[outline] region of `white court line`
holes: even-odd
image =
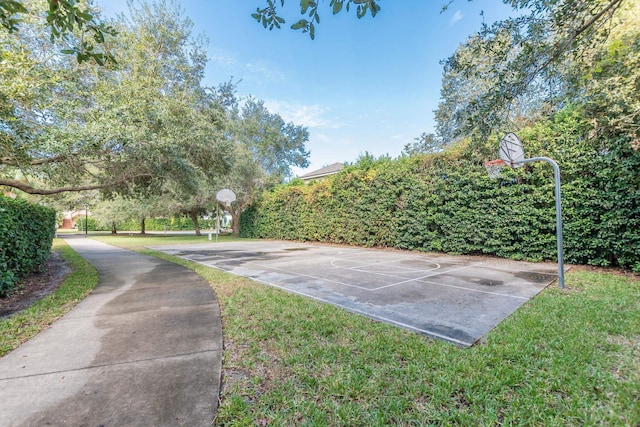
[[[455,271],[477,266],[484,264],[482,263],[472,263],[474,264],[464,265],[460,267],[451,269],[444,271],[440,271],[433,273],[420,277],[406,280],[372,289],[373,290],[377,290],[395,286],[407,283],[414,281],[420,281],[423,279],[440,275]],[[384,273],[371,273],[374,274],[386,274]],[[391,277],[396,277],[392,275],[388,275]],[[442,286],[447,286],[446,284]]]
[[[345,286],[352,287],[364,290],[370,290],[370,289],[351,284],[325,278],[294,272],[280,268],[274,267],[268,265],[260,264],[253,264],[257,266],[270,269],[284,272],[293,275],[301,276],[333,283]],[[199,260],[189,258],[185,256],[181,257],[202,265],[215,268],[220,270],[246,277],[261,281],[250,276],[234,273],[231,272],[215,265],[209,264]],[[233,257],[228,259],[234,259]],[[266,282],[264,283],[271,284]]]
[[[473,343],[463,341],[435,332],[425,329],[423,329],[397,321],[361,310],[337,304],[321,298],[280,285],[266,281],[266,280],[243,274],[228,271],[216,266],[193,260],[189,260],[202,265],[220,270],[238,276],[247,278],[291,293],[310,298],[314,300],[333,305],[354,313],[360,314],[380,321],[392,324],[418,332],[422,333],[433,338],[437,338],[452,342],[465,347],[470,347]],[[354,285],[346,285],[348,286],[359,287]],[[360,288],[367,290],[366,288]]]
[[[524,297],[518,296],[502,293],[487,291],[464,287],[462,286],[450,285],[424,280],[419,280],[423,283],[431,284],[443,287],[455,288],[472,292],[480,293],[498,296],[525,300],[525,301],[529,300],[529,297]]]
[[[447,341],[452,342],[465,347],[470,347],[473,343],[458,340],[449,336],[445,335],[425,329],[420,328],[378,315],[351,307],[340,305],[318,297],[283,286],[260,279],[253,278],[249,276],[243,276],[282,290],[299,295],[310,298],[314,300],[330,304],[344,309],[348,311],[384,322],[392,324],[418,332],[422,333],[433,338],[438,338]]]
[[[429,284],[472,292],[517,299],[528,300],[528,297],[515,296],[503,293],[494,292],[475,289],[461,286],[451,285],[425,280],[424,279],[475,266],[481,265],[484,263],[475,263],[444,271],[430,274],[421,277],[410,279],[374,288],[368,288],[355,285],[321,277],[304,274],[262,264],[255,264],[262,267],[280,271],[290,274],[302,276],[333,283],[345,286],[352,287],[368,291],[376,291],[415,281]],[[391,277],[395,277],[391,275],[382,273],[369,273],[374,274],[385,275]]]
[[[444,271],[440,271],[416,278],[409,279],[394,283],[374,288],[368,288],[352,284],[326,278],[296,272],[263,264],[256,264],[257,266],[279,271],[290,274],[301,276],[345,286],[368,291],[376,291],[408,283],[415,281],[439,286],[463,290],[478,293],[524,300],[528,300],[530,298],[500,293],[475,289],[462,286],[451,285],[425,280],[424,279],[471,267],[482,265],[483,263],[479,262]],[[364,271],[364,273],[384,276],[389,277],[397,277],[393,274],[383,273]],[[214,267],[226,271],[218,267],[184,256],[185,258],[203,265]],[[353,269],[337,267],[342,269],[351,270]],[[230,259],[237,259],[239,258],[223,257]]]
[[[337,268],[356,271],[360,271],[360,269],[372,266],[384,264],[388,264],[400,261],[403,259],[396,259],[388,261],[378,262],[361,265],[356,266],[352,267],[343,267],[334,263],[343,260],[341,259],[332,259],[330,263],[332,266]],[[435,264],[436,267],[429,269],[421,269],[409,267],[402,266],[398,266],[395,268],[402,269],[412,271],[432,271],[441,268],[440,264],[430,261],[422,261],[427,262],[431,264]]]
[[[288,270],[280,268],[262,264],[253,264],[260,267],[261,267],[283,272],[293,275],[301,276],[319,280],[333,283],[345,286],[352,287],[368,291],[372,289],[359,286],[330,279],[322,277],[314,276],[306,274],[295,272]]]

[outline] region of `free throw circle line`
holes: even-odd
[[[373,291],[400,285],[415,281],[423,281],[423,279],[440,275],[455,271],[477,266],[483,263],[471,263],[473,264],[466,265],[456,268],[450,269],[443,271],[439,271],[416,278],[409,279],[375,288],[371,289]],[[380,274],[378,273],[372,273],[375,274]],[[388,275],[394,277],[396,276]]]
[[[330,265],[336,268],[363,272],[377,274],[368,270],[360,270],[362,269],[371,266],[394,263],[403,260],[399,259],[366,264],[354,266],[355,267],[345,267],[340,265],[336,265],[336,262],[343,261],[340,259],[335,259],[335,258],[330,261]],[[442,267],[438,263],[431,261],[425,261],[425,262],[435,265],[435,268],[423,269],[402,266],[400,265],[394,267],[396,268],[410,271],[421,272],[437,270]]]

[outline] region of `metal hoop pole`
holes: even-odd
[[[561,202],[560,179],[560,170],[558,164],[553,159],[545,157],[533,157],[535,158],[524,159],[516,162],[512,162],[512,165],[517,164],[523,164],[538,161],[544,161],[552,165],[554,171],[555,189],[556,226],[558,261],[558,282],[560,290],[564,288],[564,273],[563,250],[562,217]]]

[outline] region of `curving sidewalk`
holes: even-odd
[[[68,237],[67,243],[98,270],[100,278],[97,288],[70,312],[31,340],[0,359],[0,426],[64,425],[77,426],[211,426],[217,408],[220,384],[222,353],[222,336],[219,306],[211,287],[200,276],[181,266],[82,237]]]

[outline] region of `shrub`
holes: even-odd
[[[15,200],[0,195],[0,296],[9,293],[20,278],[40,267],[49,257],[52,242],[55,232],[55,225],[56,221],[55,210],[42,206],[31,204],[23,200]]]

